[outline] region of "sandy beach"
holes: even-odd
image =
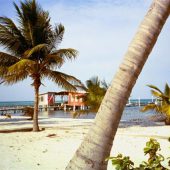
[[[64,170],[66,166],[88,131],[94,120],[92,119],[49,118],[45,117],[40,117],[39,119],[40,127],[46,129],[38,133],[34,132],[22,132],[0,133],[0,156],[1,154],[0,169],[3,170]],[[159,152],[166,157],[170,156],[170,142],[167,141],[170,136],[170,126],[165,126],[164,123],[158,122],[152,122],[146,121],[134,120],[127,122],[121,122],[117,133],[111,153],[111,156],[115,156],[119,153],[130,156],[137,166],[142,160],[146,160],[148,158],[144,156],[143,149],[146,143],[151,137],[157,139],[160,143],[162,150]],[[0,118],[0,130],[6,130],[32,127],[32,121],[27,120],[27,118],[23,117],[13,116],[12,119],[5,119],[2,115]],[[108,170],[114,169],[113,168],[110,161],[109,163]]]

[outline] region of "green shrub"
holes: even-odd
[[[139,166],[140,167],[134,167],[134,162],[130,160],[130,157],[126,156],[121,155],[123,154],[119,154],[115,157],[110,157],[105,160],[110,160],[112,161],[112,165],[114,166],[116,170],[169,170],[166,168],[161,164],[165,159],[163,155],[157,153],[157,151],[159,151],[161,150],[160,145],[157,141],[156,139],[149,139],[151,140],[146,143],[146,148],[145,146],[144,151],[145,155],[149,155],[147,162],[143,161]],[[168,163],[168,167],[170,167],[170,160]],[[166,159],[170,159],[170,158],[168,158]]]

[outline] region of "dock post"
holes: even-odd
[[[140,97],[139,96],[138,103],[139,108],[141,105],[140,101]]]
[[[73,111],[75,112],[75,104],[73,107]]]
[[[64,111],[66,111],[66,104],[64,104]]]

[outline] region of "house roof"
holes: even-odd
[[[85,94],[87,93],[84,91],[61,91],[59,92],[48,92],[40,94],[38,95],[43,95],[51,93],[57,95],[68,95],[69,93],[76,94],[82,94],[80,95]]]

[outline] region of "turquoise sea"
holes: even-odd
[[[33,106],[34,102],[35,101],[0,101],[0,107],[5,107],[20,106]],[[142,104],[146,104],[150,102],[154,102],[154,100],[150,99],[139,99],[141,100],[137,99],[130,99],[129,103],[130,101],[130,103],[138,105],[140,101],[141,106]]]
[[[142,106],[139,107],[139,100],[137,99],[132,99],[131,98],[130,103],[133,103],[134,105],[130,107],[125,107],[122,117],[122,120],[140,119],[142,119],[154,114],[156,114],[152,111],[146,112],[144,113],[140,112],[140,108],[141,110]],[[55,111],[49,110],[51,111],[44,111],[39,113],[40,116],[50,117],[65,118],[72,118],[72,116],[70,112],[59,111]],[[0,107],[5,107],[22,106],[33,106],[34,102],[32,101],[10,101],[6,102],[0,102]],[[85,114],[80,116],[79,118],[86,119],[93,119],[95,116],[95,114],[91,113],[87,114]],[[152,102],[154,102],[150,99],[141,99],[140,102],[141,105],[145,104]],[[11,113],[14,115],[22,115],[22,113]]]
[[[34,102],[32,101],[6,101],[4,102],[0,102],[0,107],[8,107],[21,106],[33,106]]]

